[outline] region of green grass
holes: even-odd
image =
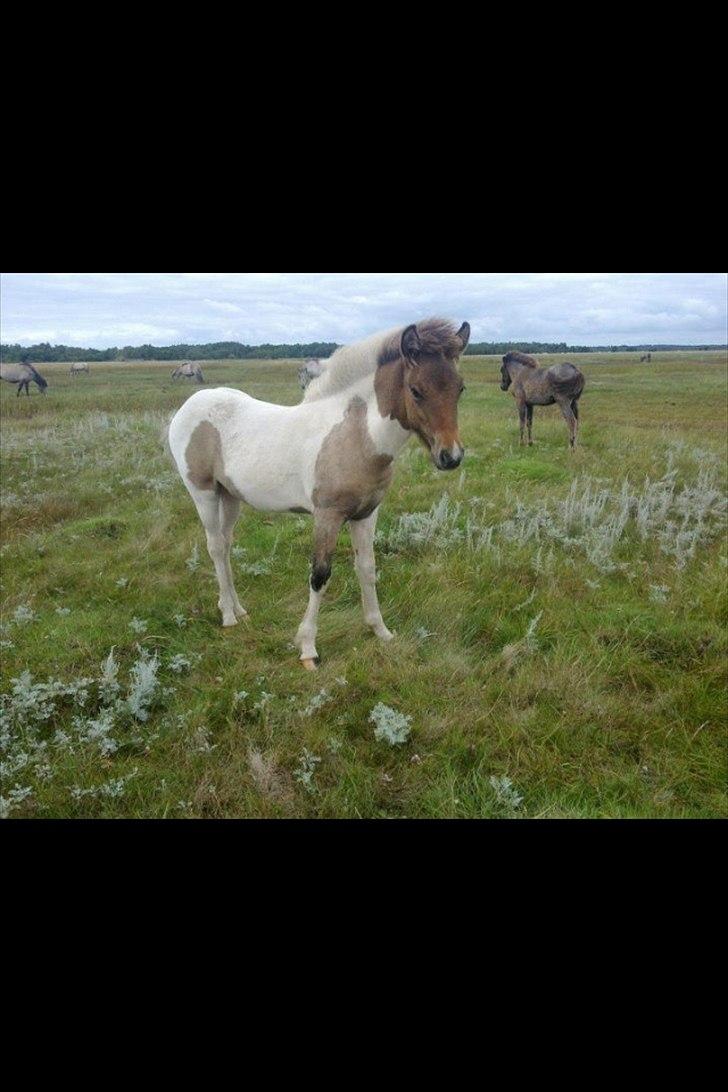
[[[16,730],[8,752],[17,760],[2,790],[14,817],[624,818],[726,816],[726,538],[712,516],[682,569],[665,549],[677,535],[668,520],[642,537],[632,523],[613,553],[614,570],[597,565],[577,537],[519,541],[497,530],[492,549],[469,549],[463,535],[469,514],[481,528],[505,524],[522,510],[555,512],[577,479],[590,479],[616,495],[627,478],[636,492],[673,468],[679,490],[706,472],[725,490],[726,362],[723,354],[667,354],[642,367],[634,356],[579,358],[589,380],[583,406],[582,447],[574,458],[567,451],[567,431],[556,409],[536,411],[534,449],[520,450],[514,401],[500,391],[498,361],[469,357],[461,424],[468,455],[464,474],[439,475],[415,443],[404,454],[381,519],[380,594],[385,621],[399,635],[391,646],[380,646],[363,624],[348,535],[343,536],[320,630],[321,671],[312,677],[301,671],[291,642],[306,605],[311,521],[245,512],[237,532],[238,589],[251,621],[230,632],[220,628],[216,586],[197,515],[159,440],[165,421],[196,387],[170,383],[171,365],[92,366],[92,379],[69,380],[67,366],[46,366],[49,395],[17,400],[14,389],[2,384],[2,693],[28,670],[36,683],[96,678],[113,647],[123,690],[141,648],[160,654],[162,688],[146,724],[121,718],[113,734],[119,749],[105,757],[94,743],[79,742],[79,724],[97,715],[93,689],[85,710],[65,696],[37,732]],[[291,404],[299,400],[295,363],[233,362],[204,367],[208,382],[242,388],[259,398]],[[399,516],[429,511],[446,493],[460,512],[438,538],[423,545],[396,537]],[[411,738],[400,748],[376,741],[369,714],[380,701],[413,718]],[[513,810],[490,780],[509,777],[524,803]],[[318,758],[309,791],[298,776],[306,752]],[[191,661],[191,671],[176,676],[168,664],[178,654]],[[330,700],[303,715],[323,689]],[[148,623],[143,635],[129,628],[134,618]]]

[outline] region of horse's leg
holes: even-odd
[[[226,547],[226,564],[229,586],[232,592],[234,611],[237,618],[241,619],[247,616],[247,612],[241,604],[237,595],[230,558],[234,535],[234,530],[239,518],[242,503],[223,488],[220,497],[220,514],[221,528]]]
[[[580,408],[578,399],[575,399],[572,403],[572,411],[576,419],[575,442],[575,447],[578,443],[579,434],[580,428]]]
[[[569,428],[570,434],[570,447],[573,453],[576,446],[576,438],[578,422],[571,405],[569,402],[560,402],[560,408]]]
[[[222,614],[224,627],[229,628],[238,625],[238,618],[236,614],[236,596],[231,584],[229,572],[229,550],[228,541],[223,533],[222,518],[222,504],[219,494],[215,491],[205,491],[193,490],[191,494],[206,532],[208,551],[215,567],[220,591],[219,608]]]
[[[529,446],[533,446],[533,429],[534,407],[530,403],[527,407],[527,413],[528,435]]]
[[[521,446],[525,446],[525,436],[528,412],[526,402],[519,402],[518,407],[520,422],[520,440]]]
[[[308,610],[300,627],[295,642],[301,653],[300,660],[307,670],[315,670],[319,659],[316,646],[320,608],[330,580],[332,571],[332,562],[340,532],[345,521],[343,516],[332,509],[319,509],[314,513],[315,525],[315,544]]]
[[[355,566],[362,593],[362,599],[365,621],[373,630],[376,636],[385,641],[391,641],[393,636],[384,623],[378,599],[376,583],[376,563],[374,545],[379,508],[368,519],[350,524],[351,535],[355,553]]]

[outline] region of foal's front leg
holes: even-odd
[[[521,446],[526,446],[526,441],[525,437],[528,417],[528,409],[527,404],[523,401],[518,401],[518,408],[520,423],[520,440]]]
[[[389,631],[384,622],[379,604],[376,583],[376,562],[374,544],[379,508],[366,520],[351,523],[350,530],[355,552],[355,567],[361,588],[365,622],[371,627],[378,638],[385,641],[392,641],[394,635]]]
[[[320,608],[332,574],[332,563],[339,535],[345,521],[344,516],[332,509],[317,509],[314,514],[315,526],[315,545],[310,586],[310,596],[308,610],[300,627],[295,642],[301,653],[300,659],[304,667],[310,671],[316,670],[319,659],[316,646]]]

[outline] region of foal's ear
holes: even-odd
[[[471,337],[471,325],[466,321],[462,326],[457,335],[463,345],[463,352],[468,347]]]
[[[402,355],[411,366],[417,366],[417,355],[421,350],[422,346],[416,325],[410,325],[404,332],[402,336],[401,347]]]

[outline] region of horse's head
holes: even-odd
[[[507,392],[512,384],[512,378],[509,367],[505,360],[501,369],[501,391]]]
[[[469,343],[471,330],[466,322],[457,333],[448,324],[424,323],[408,327],[402,335],[401,354],[405,362],[405,405],[408,425],[430,449],[434,463],[439,470],[448,471],[458,468],[464,459],[465,452],[460,439],[458,419],[458,404],[465,387],[457,366],[458,360]]]

